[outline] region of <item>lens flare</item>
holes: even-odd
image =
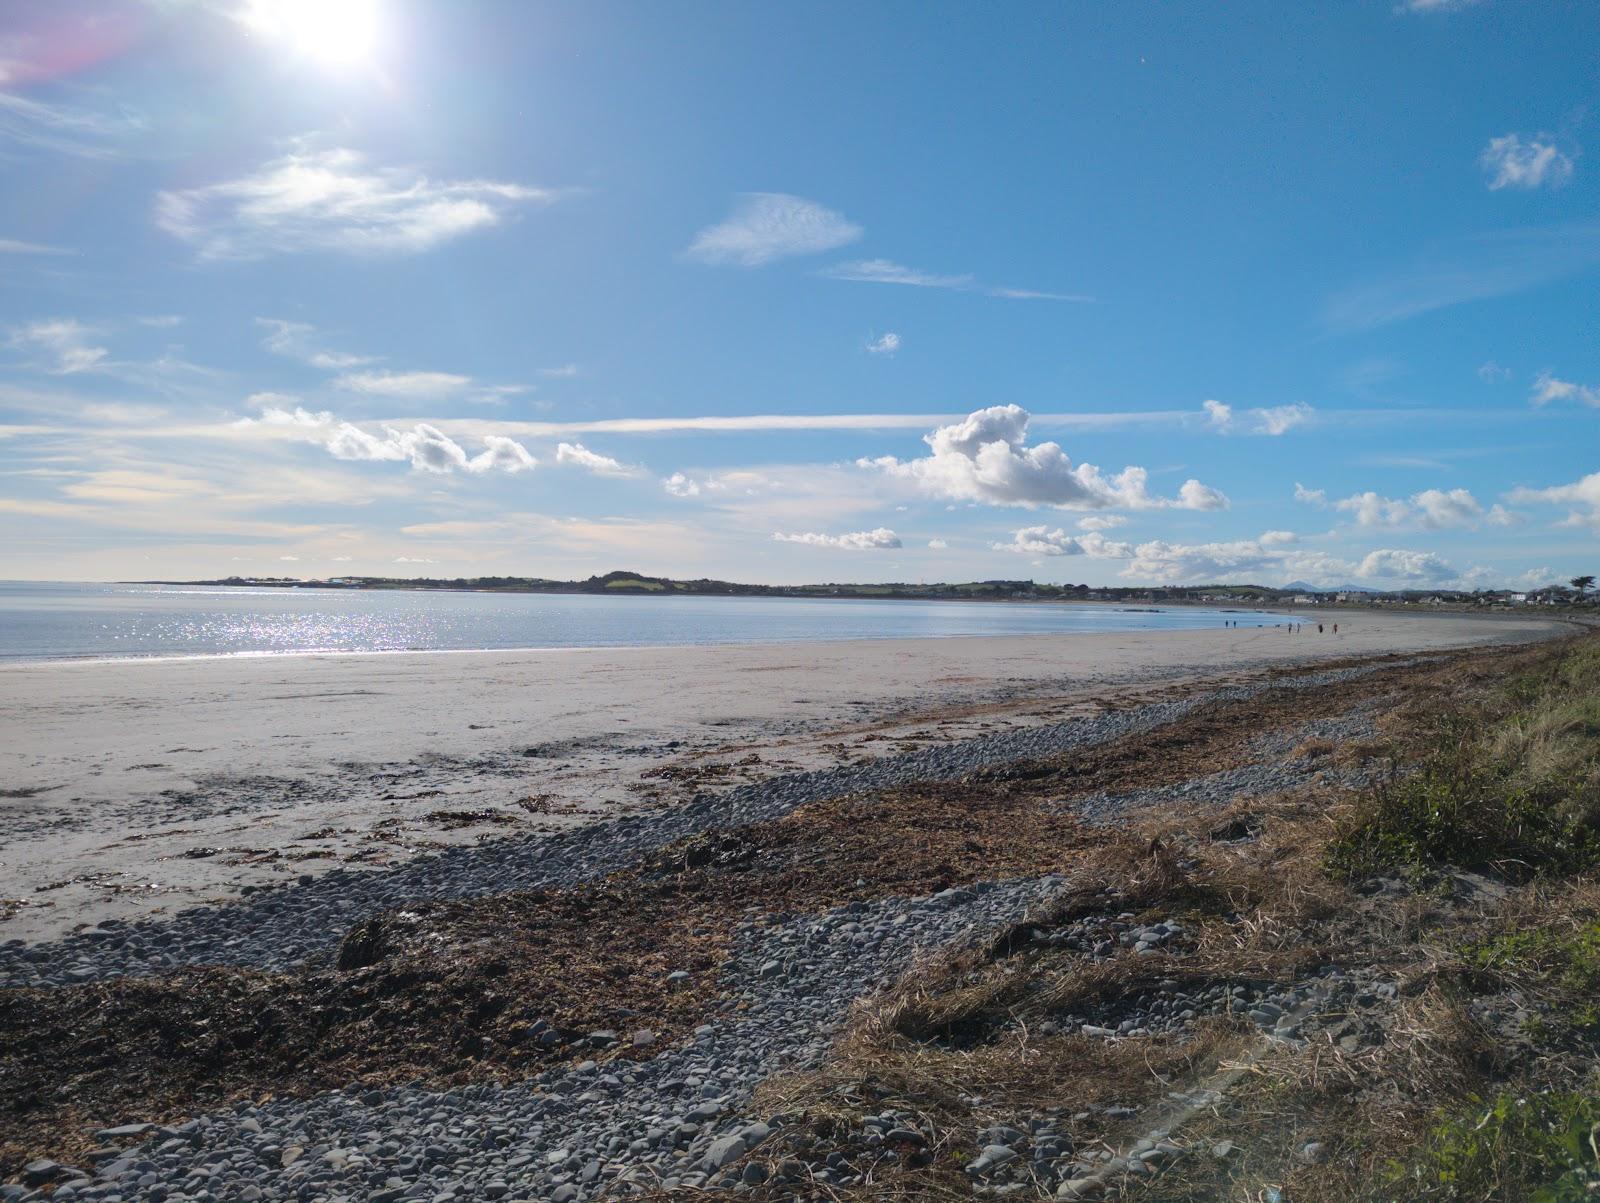
[[[283,42],[299,54],[332,66],[357,62],[370,56],[379,32],[379,12],[376,0],[250,0],[241,15],[244,23],[255,31]]]

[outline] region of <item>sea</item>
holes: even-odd
[[[700,645],[1061,633],[1156,631],[1273,624],[1270,615],[1253,611],[1104,604],[667,596],[622,596],[444,591],[25,582],[0,582],[0,661]]]

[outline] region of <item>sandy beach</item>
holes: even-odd
[[[743,781],[905,750],[920,743],[1048,722],[1195,679],[1247,675],[1277,665],[1539,638],[1560,625],[1535,618],[1354,613],[1339,616],[1339,636],[1271,627],[1204,631],[701,647],[38,663],[0,668],[0,867],[6,875],[0,939],[48,939],[103,920],[159,914],[333,868],[386,865],[440,847],[569,826],[631,808],[669,806]]]

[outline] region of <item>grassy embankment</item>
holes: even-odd
[[[840,1139],[865,1114],[889,1107],[918,1113],[934,1135],[927,1157],[881,1159],[866,1188],[827,1192],[841,1198],[959,1198],[973,1193],[962,1167],[977,1152],[984,1124],[1051,1114],[1080,1150],[1126,1151],[1141,1136],[1170,1136],[1189,1151],[1157,1175],[1106,1178],[1102,1196],[1165,1200],[1570,1200],[1600,1191],[1600,688],[1600,636],[1526,650],[1483,653],[1414,672],[1391,699],[1376,742],[1300,752],[1379,769],[1357,793],[1324,788],[1237,803],[1229,812],[1154,813],[1064,868],[1084,887],[1058,908],[985,947],[927,962],[857,1010],[833,1060],[822,1070],[769,1086],[768,1105],[804,1117],[797,1130],[821,1142]],[[1388,1004],[1313,1018],[1305,1042],[1268,1040],[1242,1016],[1203,1017],[1187,1035],[1103,1041],[1072,1032],[1039,1034],[1043,1020],[1123,1005],[1160,986],[1308,981],[1333,969],[1386,985]],[[1107,903],[1144,921],[1179,916],[1194,943],[1169,955],[1091,960],[1040,938]],[[1217,830],[1243,821],[1260,834],[1246,842],[1218,841]],[[1172,1092],[1218,1091],[1212,1105],[1184,1108]],[[1112,1103],[1139,1111],[1119,1126],[1102,1118]]]

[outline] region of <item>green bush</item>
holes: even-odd
[[[1592,640],[1575,647],[1548,665],[1507,680],[1497,697],[1471,712],[1444,714],[1420,745],[1416,762],[1377,785],[1329,847],[1329,864],[1335,871],[1350,876],[1435,866],[1488,869],[1519,875],[1575,872],[1600,863],[1600,647]]]
[[[1439,1122],[1410,1161],[1392,1166],[1377,1196],[1388,1203],[1430,1200],[1479,1203],[1489,1200],[1566,1203],[1600,1198],[1600,1170],[1597,1166],[1596,1130],[1600,1125],[1600,1098],[1588,1094],[1555,1093],[1518,1097],[1507,1093]]]
[[[1586,806],[1575,807],[1576,792],[1568,782],[1556,781],[1522,784],[1491,766],[1431,762],[1415,772],[1379,785],[1358,811],[1355,821],[1329,845],[1329,866],[1346,876],[1365,876],[1386,870],[1446,866],[1524,874],[1574,871],[1600,863],[1600,838]]]
[[[1474,969],[1542,983],[1566,998],[1570,1010],[1568,1017],[1577,1028],[1592,1029],[1600,1026],[1600,922],[1587,922],[1576,926],[1531,928],[1467,946],[1463,951],[1464,960]]]

